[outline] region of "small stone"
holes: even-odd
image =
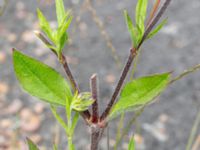
[[[0,82],[0,94],[7,94],[9,88],[7,84],[5,83]]]
[[[47,48],[44,48],[40,46],[38,46],[34,51],[37,56],[44,56],[46,54],[50,52],[51,51]]]
[[[105,77],[107,78],[105,79],[107,83],[111,83],[111,84],[115,82],[116,78],[113,74],[109,74]]]
[[[0,63],[4,63],[6,59],[6,54],[5,53],[1,51],[0,54]]]
[[[22,33],[22,40],[29,43],[34,43],[36,41],[36,37],[35,37],[33,32],[31,31],[26,31]]]
[[[23,105],[24,104],[20,101],[22,100],[16,99],[8,106],[8,108],[6,110],[8,114],[14,114],[18,113],[21,109]]]
[[[115,143],[116,143],[114,139],[110,139],[109,142],[111,147],[114,147]]]
[[[20,113],[21,124],[20,125],[22,130],[26,132],[33,132],[38,130],[41,124],[40,117],[32,112],[30,109],[24,108],[26,109],[23,109]]]
[[[34,111],[38,114],[44,113],[43,112],[45,108],[44,104],[40,103],[37,103],[34,107]]]
[[[7,140],[6,140],[6,137],[3,136],[3,135],[0,135],[0,145],[3,146],[6,143]],[[1,148],[1,147],[0,147]],[[1,149],[0,149],[1,150]],[[3,150],[3,149],[2,149]]]
[[[129,149],[128,148],[128,143],[123,143],[122,148],[125,150]]]
[[[11,42],[15,42],[17,38],[16,34],[12,33],[9,33],[7,36],[8,41]]]
[[[16,5],[16,9],[19,10],[25,9],[25,5],[22,1],[18,1]]]
[[[11,128],[13,124],[12,120],[8,119],[2,119],[0,123],[0,128],[5,129]]]
[[[126,5],[124,4],[127,4],[122,1],[121,1],[119,2],[118,2],[116,7],[118,10],[122,10],[126,8]]]
[[[41,4],[45,6],[48,5],[52,5],[54,1],[52,0],[40,0]]]
[[[79,4],[80,1],[78,0],[71,0],[72,4],[76,5]]]
[[[141,144],[142,144],[144,140],[142,136],[138,134],[135,134],[134,137],[136,143],[140,145]]]
[[[163,123],[165,123],[169,120],[169,116],[168,116],[165,114],[161,114],[159,117],[159,121]]]
[[[40,143],[42,141],[42,137],[38,134],[34,134],[28,137],[36,144]]]
[[[164,26],[162,30],[160,31],[165,34],[172,35],[172,36],[177,34],[178,33],[180,28],[180,24],[178,23],[171,23],[171,24]]]
[[[86,31],[88,28],[87,24],[85,22],[81,22],[79,25],[79,28],[81,32],[86,32]]]

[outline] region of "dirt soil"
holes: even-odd
[[[50,0],[10,0],[3,14],[0,18],[0,121],[0,150],[5,150],[26,149],[24,140],[27,136],[40,145],[41,149],[52,149],[52,143],[55,139],[55,132],[61,149],[65,149],[67,142],[63,131],[52,116],[48,105],[39,101],[35,98],[30,96],[21,89],[18,82],[15,78],[12,65],[11,48],[14,47],[38,59],[55,68],[65,76],[64,71],[55,57],[37,38],[32,31],[39,29],[36,14],[36,8],[40,7],[49,20],[51,20],[51,25],[55,27],[55,14],[54,3]],[[135,133],[138,150],[181,150],[185,149],[189,134],[194,120],[200,106],[200,76],[200,72],[196,72],[173,84],[159,97],[157,101],[146,109],[130,132],[126,137],[124,142],[119,149],[127,149],[127,142],[132,133]],[[173,71],[173,76],[180,74],[183,70],[200,63],[200,0],[173,0],[165,15],[168,19],[168,23],[158,35],[144,44],[141,53],[137,71],[135,77],[145,76],[151,74]],[[121,70],[116,64],[110,47],[106,45],[105,35],[102,38],[102,32],[95,22],[95,20],[84,1],[76,0],[66,0],[66,8],[71,8],[74,15],[74,19],[69,31],[70,39],[69,44],[65,49],[65,54],[67,57],[74,75],[77,80],[82,91],[89,91],[89,78],[94,73],[98,74],[100,90],[100,96],[99,101],[102,102],[101,109],[102,111],[113,91],[119,77]],[[128,32],[123,17],[123,10],[126,8],[133,19],[134,15],[135,0],[96,0],[91,2],[104,26],[106,32],[109,36],[122,64],[127,60],[131,44]],[[76,130],[76,134],[74,142],[77,144],[77,150],[83,150],[88,149],[90,139],[87,128],[81,120]],[[111,147],[114,143],[116,130],[118,120],[115,120],[109,124],[110,140]],[[101,150],[106,150],[106,140],[105,135],[102,140],[101,145]],[[133,112],[126,116],[126,122],[133,117]],[[64,110],[59,111],[64,115]],[[150,0],[151,5],[154,0]]]

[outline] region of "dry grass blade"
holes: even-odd
[[[168,7],[171,1],[172,0],[166,0],[165,2],[158,13],[150,24],[146,30],[140,43],[138,46],[139,49],[140,47],[151,31],[160,19]]]
[[[125,114],[124,113],[120,116],[120,120],[118,124],[117,132],[116,137],[116,141],[118,141],[120,140],[121,136],[121,130],[123,129],[124,123],[124,118]],[[114,150],[117,150],[118,144],[117,146],[117,142],[116,142],[114,146]]]
[[[93,21],[94,21],[100,30],[102,36],[105,40],[108,48],[111,49],[112,55],[118,67],[121,68],[121,62],[116,50],[113,44],[112,45],[112,41],[110,37],[106,31],[103,23],[99,17],[98,16],[96,11],[93,7],[90,0],[86,0],[87,7],[92,16]]]
[[[5,11],[6,8],[8,4],[9,0],[4,0],[4,2],[3,6],[0,6],[0,16],[2,16]]]
[[[115,145],[117,148],[124,137],[126,135],[127,135],[130,130],[130,129],[135,122],[136,122],[137,118],[141,115],[144,110],[144,109],[146,106],[145,104],[141,109],[137,111],[135,115],[128,123],[126,127],[125,127],[117,141],[116,141]]]
[[[192,148],[192,150],[199,150],[200,148],[200,134],[196,139]]]
[[[189,75],[189,74],[194,72],[200,69],[200,64],[197,65],[185,71],[181,74],[176,77],[170,81],[170,84],[174,83],[176,81],[181,79],[187,75]]]
[[[109,123],[107,126],[107,150],[110,150],[110,140],[109,127]]]
[[[191,150],[192,146],[192,144],[194,141],[195,137],[197,133],[198,127],[199,129],[200,121],[200,109],[195,119],[191,132],[186,146],[186,150]]]

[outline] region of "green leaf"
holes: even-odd
[[[61,26],[65,26],[63,25],[67,22],[65,21],[68,20],[71,16],[71,10],[69,10],[65,13],[64,17],[63,17],[59,27],[57,28],[63,27]]]
[[[37,9],[38,19],[39,17],[39,23],[40,27],[45,34],[47,35],[49,39],[53,42],[55,41],[52,35],[52,30],[49,23],[43,14],[40,10],[41,9]]]
[[[58,150],[58,146],[54,144],[53,146],[53,150]]]
[[[68,84],[64,78],[57,72],[48,66],[28,56],[27,56],[16,50],[14,50],[13,53],[13,60],[15,73],[20,83],[25,90],[32,95],[52,104],[63,105],[65,105],[66,98],[71,101],[72,96],[69,85]]]
[[[167,22],[167,19],[164,19],[155,29],[148,34],[147,39],[150,39],[151,38],[160,31]]]
[[[112,109],[110,114],[109,117],[111,119],[115,117],[125,111],[134,111],[139,108],[147,104],[148,104],[157,96],[162,92],[164,91],[168,84],[170,79],[170,73],[165,73],[163,74],[153,75],[139,78],[130,82],[127,84],[126,84],[121,93],[120,98],[116,103]]]
[[[130,141],[128,146],[128,150],[135,150],[135,144],[133,136]]]
[[[127,11],[124,11],[124,15],[125,19],[128,29],[129,32],[131,37],[132,42],[135,48],[136,46],[137,48],[137,30],[134,26],[130,17]]]
[[[70,25],[72,20],[72,16],[70,16],[67,20],[58,30],[58,37],[61,51],[63,49],[64,45],[68,38],[67,32],[66,32],[69,27],[69,25]]]
[[[27,137],[27,142],[29,149],[30,150],[39,150],[39,148],[28,138]]]
[[[148,0],[138,0],[138,2],[136,8],[135,19],[136,17],[136,23],[142,32],[143,34],[145,30],[145,24],[146,14],[148,2]]]
[[[65,9],[64,5],[63,0],[56,0],[56,10],[57,18],[58,26],[60,26],[64,17],[65,17]]]

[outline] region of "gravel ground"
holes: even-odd
[[[157,102],[148,107],[141,116],[138,121],[138,125],[131,132],[137,132],[137,137],[138,149],[145,150],[181,150],[185,149],[189,133],[200,105],[200,88],[199,79],[200,71],[172,84],[162,95]],[[56,59],[40,42],[34,35],[32,31],[38,28],[36,14],[36,8],[40,7],[54,26],[55,24],[55,16],[54,5],[45,1],[39,2],[35,0],[10,0],[6,10],[0,18],[0,48],[0,85],[5,89],[0,91],[0,97],[6,106],[11,105],[14,100],[18,99],[23,102],[23,108],[30,109],[37,106],[38,101],[21,90],[13,72],[11,54],[11,48],[15,47],[32,56],[36,57],[64,74]],[[173,71],[174,76],[179,74],[184,70],[196,64],[200,63],[200,29],[200,21],[199,17],[200,11],[200,0],[173,0],[165,16],[168,16],[168,23],[160,33],[154,38],[143,45],[137,70],[136,77],[143,76],[149,74]],[[120,74],[120,70],[117,66],[113,58],[110,48],[107,47],[105,39],[101,37],[101,32],[94,22],[90,13],[85,7],[82,7],[83,1],[75,0],[68,0],[66,3],[67,8],[72,8],[75,17],[73,24],[70,28],[70,43],[65,52],[69,59],[72,70],[79,84],[82,91],[89,91],[89,78],[93,73],[97,73],[99,78],[100,96],[102,104],[101,109],[104,107],[115,86]],[[112,40],[113,45],[116,49],[122,63],[127,59],[131,44],[126,26],[123,17],[123,10],[127,9],[133,18],[135,1],[127,0],[97,0],[92,3],[98,15],[105,25],[105,29]],[[40,115],[42,122],[40,128],[36,133],[42,135],[42,140],[38,145],[45,146],[50,149],[52,139],[56,124],[47,105],[42,103],[44,110]],[[89,139],[88,132],[82,124],[80,123],[77,129],[77,134],[75,138],[78,150],[87,149],[87,144]],[[110,123],[111,144],[112,144],[116,127],[116,123]],[[16,119],[19,114],[9,115],[0,115],[0,119],[4,120],[7,118]],[[21,140],[29,134],[25,133],[18,135],[17,140]],[[102,149],[106,149],[104,138],[101,145]],[[66,141],[62,138],[60,145],[65,145]],[[126,116],[127,120],[131,118],[132,114]],[[126,148],[126,143],[122,145]],[[87,138],[82,138],[86,135]]]

